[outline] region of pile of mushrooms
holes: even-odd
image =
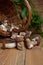
[[[28,32],[27,34],[27,30],[26,32],[20,32],[19,34],[17,33],[13,33],[11,37],[9,37],[13,40],[15,40],[15,42],[11,43],[13,42],[9,43],[5,43],[4,46],[6,48],[13,48],[17,47],[17,49],[22,50],[25,48],[25,43],[26,45],[26,46],[28,49],[32,49],[34,46],[38,46],[40,44],[39,37],[36,37],[32,39],[30,39],[30,37],[32,33],[33,32],[29,31]]]
[[[32,33],[32,31],[25,30],[24,32],[16,32],[15,33],[14,28],[16,29],[20,29],[18,27],[13,25],[12,23],[10,28],[8,28],[7,24],[8,26],[7,22],[9,21],[5,20],[3,24],[0,25],[0,34],[5,37],[7,37],[7,36],[11,38],[9,39],[15,40],[15,42],[5,43],[3,43],[4,48],[11,48],[9,49],[17,47],[17,49],[22,50],[24,49],[26,43],[27,48],[30,49],[37,45],[39,45],[40,41],[39,42],[39,37],[36,37],[32,39],[30,39],[30,37]],[[8,31],[8,29],[9,29],[9,30]]]

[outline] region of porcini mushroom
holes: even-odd
[[[18,34],[16,39],[17,45],[17,49],[21,50],[24,49],[24,37],[19,35]]]
[[[26,45],[28,49],[34,48],[32,47],[35,45],[33,45],[31,40],[28,38],[26,40]]]

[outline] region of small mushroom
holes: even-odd
[[[11,39],[16,39],[16,38],[18,34],[19,33],[12,33]]]
[[[33,45],[31,40],[28,38],[26,40],[26,45],[28,49],[30,49],[34,47],[34,45]]]
[[[31,40],[35,43],[33,43],[34,46],[38,46],[40,43],[40,38],[38,37],[36,37]]]
[[[35,46],[38,46],[40,43],[39,37],[35,37],[37,38],[33,38],[31,41],[28,37],[26,40],[26,44],[27,48],[31,49],[32,48]]]
[[[26,31],[25,39],[30,37],[32,33],[32,31]]]
[[[17,49],[22,50],[24,49],[24,42],[22,41],[23,42],[18,42],[17,45]]]
[[[17,30],[19,29],[19,27],[12,24],[10,30],[11,33],[14,29]]]
[[[27,34],[24,32],[20,32],[21,37],[22,36],[25,36]]]
[[[13,28],[18,30],[20,28],[17,26],[13,26],[15,27]]]
[[[24,36],[18,35],[17,35],[16,39],[17,45],[17,49],[22,50],[24,47]]]

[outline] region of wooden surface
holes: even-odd
[[[25,53],[24,51],[19,51],[15,49],[8,49],[4,50],[0,49],[0,65],[24,65]]]
[[[0,43],[0,65],[43,65],[43,47],[38,46],[37,48],[37,46],[30,50],[29,50],[25,48],[21,51],[16,49],[17,48],[11,49],[2,49],[1,46],[2,48],[2,43]],[[42,41],[41,43],[43,43],[43,38]]]
[[[27,49],[26,56],[26,65],[43,65],[43,53],[40,49],[36,47],[36,48],[33,49],[28,51]]]
[[[38,48],[37,49],[35,48],[31,50],[27,50],[23,51],[25,50],[21,51],[14,49],[4,49],[6,50],[0,49],[0,65],[43,65],[43,51]]]

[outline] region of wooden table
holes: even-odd
[[[17,48],[13,49],[2,49],[1,46],[2,48],[2,43],[0,43],[0,65],[43,65],[43,49],[42,49],[39,47],[34,47],[33,49],[29,50],[25,48],[21,51],[16,49]]]

